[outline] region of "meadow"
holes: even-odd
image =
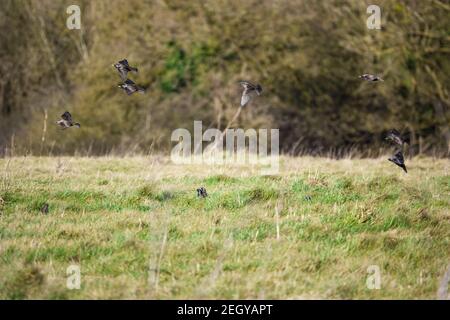
[[[407,160],[408,175],[385,159],[334,159],[306,157],[281,157],[280,174],[273,176],[260,176],[255,168],[246,166],[173,165],[168,157],[154,155],[146,157],[17,157],[0,159],[0,298],[5,299],[216,299],[435,299],[441,279],[450,262],[450,160],[417,156]],[[81,289],[67,289],[67,267],[77,264],[81,271]],[[366,283],[372,265],[380,269],[380,289],[369,289]],[[207,189],[209,197],[197,199],[196,188],[201,186]],[[40,210],[44,203],[50,204],[46,215]]]

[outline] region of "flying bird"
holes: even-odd
[[[389,131],[384,139],[396,145],[403,146],[403,144],[407,142],[396,129],[393,129]]]
[[[78,123],[74,123],[71,115],[67,110],[61,117],[62,119],[56,122],[63,130],[74,126],[78,128],[80,128],[80,124]]]
[[[197,189],[197,197],[206,198],[208,195],[206,189],[203,187],[201,187]]]
[[[364,74],[360,76],[359,77],[359,78],[367,81],[372,82],[385,81],[380,77],[375,75],[369,74]]]
[[[406,174],[407,172],[407,170],[404,162],[404,158],[403,154],[401,150],[397,150],[394,155],[388,159],[388,160],[392,162],[403,169],[405,172]]]
[[[118,87],[124,90],[129,95],[130,95],[136,92],[140,92],[144,93],[145,91],[145,89],[135,84],[132,80],[126,79],[124,83],[123,84],[119,84]]]
[[[262,92],[262,87],[258,84],[255,85],[247,81],[240,81],[239,83],[241,84],[244,89],[242,94],[241,101],[241,107],[243,107],[251,100],[255,93],[259,96]]]
[[[128,72],[138,72],[138,69],[134,67],[131,67],[126,59],[122,60],[112,65],[116,68],[120,75],[122,79],[122,80],[126,80]]]

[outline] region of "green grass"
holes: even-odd
[[[393,299],[435,298],[439,281],[450,260],[450,191],[449,160],[418,158],[407,161],[409,174],[404,173],[384,159],[362,160],[336,160],[307,158],[283,158],[278,176],[261,176],[255,168],[234,166],[212,167],[201,165],[177,166],[160,157],[108,158],[27,158],[0,159],[0,298],[7,299],[162,298],[287,299],[294,298]],[[79,265],[82,273],[80,290],[68,290],[66,270],[70,265]],[[371,265],[378,265],[381,271],[381,290],[370,290],[366,287],[367,269]],[[196,188],[201,186],[207,189],[210,197],[203,199],[196,198]],[[49,213],[45,215],[39,211],[44,203],[49,203]],[[277,238],[277,220],[280,234]]]

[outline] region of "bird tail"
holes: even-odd
[[[82,127],[81,126],[80,123],[75,123],[74,126],[78,128]]]
[[[137,73],[138,72],[138,68],[130,67],[130,70]]]
[[[406,174],[407,172],[407,170],[405,165],[402,166],[402,167],[405,172]]]

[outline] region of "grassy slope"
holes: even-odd
[[[280,175],[273,177],[262,177],[250,168],[240,167],[175,166],[163,157],[136,158],[17,158],[0,160],[1,187],[0,196],[5,201],[0,206],[0,298],[435,298],[439,279],[449,263],[450,231],[449,194],[450,190],[449,161],[416,158],[407,162],[410,173],[406,174],[384,159],[372,160],[335,160],[306,158],[283,158]],[[71,264],[80,264],[82,274],[82,290],[66,290],[66,268]],[[369,265],[379,265],[382,275],[381,290],[366,289],[367,269]],[[196,199],[195,188],[204,185],[211,196],[206,199]],[[43,202],[50,203],[50,213],[44,216],[39,210]],[[279,240],[277,235],[275,206],[279,209]],[[305,195],[311,195],[312,201],[305,200]]]

